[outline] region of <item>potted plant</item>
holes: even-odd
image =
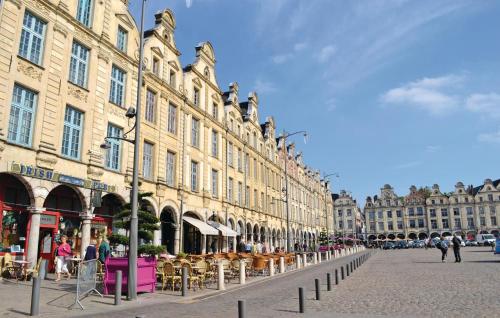
[[[141,203],[138,212],[138,247],[137,252],[139,256],[137,260],[137,292],[154,292],[156,285],[156,256],[162,253],[166,250],[164,246],[157,246],[153,244],[154,231],[159,230],[158,224],[160,221],[156,216],[141,208]],[[115,274],[117,270],[121,270],[123,275],[122,286],[123,292],[128,290],[127,282],[128,274],[128,257],[121,257],[119,258],[108,258],[105,263],[104,292],[106,294],[113,293],[115,285]],[[128,234],[130,228],[131,204],[127,203],[123,207],[114,217],[113,223],[114,228],[126,230]],[[128,235],[114,232],[109,238],[110,244],[114,246],[123,245],[128,248],[129,242]],[[151,196],[152,193],[139,193],[139,203],[144,202],[144,198]]]

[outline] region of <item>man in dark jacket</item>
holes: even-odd
[[[460,253],[461,241],[458,237],[457,234],[454,234],[452,241],[453,245],[453,249],[455,257],[455,262],[461,262],[461,257]]]

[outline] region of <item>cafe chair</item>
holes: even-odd
[[[42,261],[42,257],[40,257],[37,262],[35,267],[30,269],[28,269],[26,270],[25,281],[27,281],[28,277],[38,277],[40,270]]]
[[[173,263],[169,262],[165,262],[163,266],[162,285],[162,289],[163,291],[166,287],[168,283],[170,283],[173,291],[175,287],[175,283],[178,282],[180,285],[181,281],[181,276],[176,273]]]

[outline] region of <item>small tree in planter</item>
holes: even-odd
[[[163,246],[157,246],[152,243],[155,231],[160,229],[158,223],[160,222],[159,218],[152,214],[148,211],[141,209],[141,203],[146,197],[150,197],[152,195],[151,191],[146,193],[140,193],[138,199],[139,204],[138,215],[138,254],[153,256],[165,252],[166,248]],[[127,203],[123,207],[121,211],[114,216],[113,224],[115,228],[123,229],[130,231],[131,203]],[[109,238],[110,243],[115,246],[120,244],[127,246],[129,245],[129,236],[118,233],[113,233]]]

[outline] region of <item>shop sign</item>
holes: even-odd
[[[99,190],[107,192],[115,192],[116,188],[117,187],[109,185],[100,182],[88,179],[83,179],[59,173],[54,171],[28,165],[13,162],[10,167],[10,172],[16,173],[21,175],[45,180],[64,183],[74,185],[80,187],[91,189]]]
[[[55,225],[56,223],[56,216],[52,215],[48,215],[42,214],[40,218],[40,225]]]

